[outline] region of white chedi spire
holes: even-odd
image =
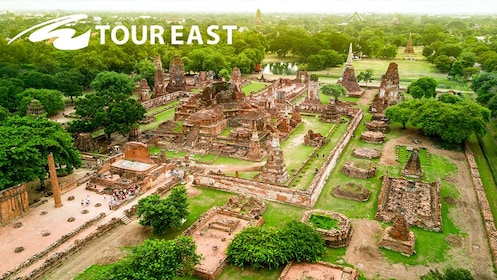
[[[351,44],[350,42],[348,55],[346,63],[346,67],[352,67],[353,56],[352,43]]]

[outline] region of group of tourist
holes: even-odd
[[[125,188],[121,190],[117,189],[114,190],[109,202],[109,208],[110,210],[114,209],[115,206],[120,204],[124,201],[133,196],[138,192],[139,187],[135,185],[130,188],[129,189]]]

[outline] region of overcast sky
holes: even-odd
[[[179,12],[254,12],[258,8],[264,13],[282,12],[299,13],[352,13],[356,11],[362,13],[396,13],[437,14],[497,14],[497,0],[366,0],[285,0],[154,0],[49,0],[0,0],[0,10],[15,11],[24,11],[28,10],[47,11],[63,10],[70,11],[130,11]]]

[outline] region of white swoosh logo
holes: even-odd
[[[53,19],[33,26],[21,32],[11,39],[7,44],[9,44],[25,34],[33,30],[38,29],[29,36],[29,40],[32,42],[37,42],[46,40],[51,38],[55,38],[53,42],[54,47],[60,50],[75,50],[87,47],[88,46],[91,33],[91,29],[79,36],[73,37],[76,32],[73,28],[65,28],[53,30],[72,22],[76,22],[79,20],[89,17],[85,14],[76,14]]]

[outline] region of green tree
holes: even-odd
[[[346,96],[347,94],[347,90],[340,84],[327,84],[321,87],[321,92],[326,95],[330,95],[334,97],[335,104],[337,102],[339,97],[342,96]]]
[[[10,115],[10,114],[9,110],[1,106],[0,107],[0,123],[6,120]]]
[[[464,77],[464,70],[462,62],[458,61],[454,61],[450,70],[448,73],[448,78],[451,80],[457,80]]]
[[[138,74],[135,78],[135,81],[139,81],[143,78],[147,80],[148,85],[152,88],[154,88],[154,82],[155,82],[154,78],[155,76],[156,68],[152,61],[148,59],[144,59],[144,60],[139,61],[137,66]]]
[[[409,85],[407,89],[407,93],[411,94],[414,98],[419,98],[417,99],[424,97],[428,98],[437,96],[436,95],[436,93],[437,81],[430,77],[423,77],[419,79],[414,81]]]
[[[131,78],[125,74],[113,72],[114,71],[105,71],[97,74],[91,85],[95,91],[104,94],[112,94],[119,93],[127,95],[131,95],[134,88],[134,84]]]
[[[395,106],[390,106],[385,110],[385,114],[387,118],[388,118],[392,121],[397,123],[401,123],[404,129],[406,128],[406,124],[410,121],[412,117],[411,115],[415,112],[412,108],[415,108],[416,104],[420,105],[420,102],[417,102],[413,100],[414,101],[406,102],[402,102],[398,104]]]
[[[325,245],[320,233],[315,230],[311,225],[297,221],[291,221],[279,230],[279,237],[282,241],[280,242],[285,245],[283,250],[288,259],[298,262],[316,262],[320,260],[325,250]]]
[[[73,69],[69,71],[59,72],[54,75],[54,79],[56,83],[56,89],[60,91],[65,96],[71,98],[71,102],[74,102],[73,98],[81,96],[83,87],[81,83],[83,82],[84,76],[80,73]]]
[[[173,240],[161,240],[147,239],[140,245],[134,248],[131,253],[118,262],[111,265],[103,275],[98,279],[115,280],[127,279],[146,280],[169,280],[175,279],[177,275],[191,275],[193,271],[193,267],[200,262],[201,256],[196,253],[196,245],[191,237],[184,236],[180,236]]]
[[[417,100],[413,100],[405,101],[396,105],[389,107],[386,112],[387,116],[394,122],[409,122],[414,125],[423,129],[424,133],[429,136],[433,136],[448,143],[461,143],[466,140],[474,133],[478,135],[483,135],[486,131],[486,124],[489,120],[491,111],[470,100],[464,100],[454,104],[446,103],[433,99],[423,99]],[[410,108],[411,112],[407,121],[399,116],[400,115],[398,107],[406,108]]]
[[[78,151],[74,149],[71,136],[62,127],[59,123],[53,122],[43,117],[36,118],[32,116],[21,117],[17,116],[13,116],[0,123],[0,161],[0,189],[4,189],[18,184],[24,182],[33,180],[38,178],[43,180],[46,176],[48,168],[47,157],[51,151],[54,155],[54,159],[57,166],[69,173],[75,168],[79,167],[81,163]]]
[[[299,262],[305,261],[314,262],[318,261],[324,252],[324,242],[320,234],[312,227],[301,222],[291,221],[278,228],[269,228],[249,227],[237,234],[228,247],[227,253],[228,261],[232,264],[240,267],[261,268],[267,268],[271,269],[283,265],[292,260]]]
[[[189,214],[187,209],[188,205],[186,197],[186,188],[182,186],[171,189],[171,195],[162,200],[159,195],[153,194],[139,200],[138,203],[137,214],[140,218],[139,223],[144,226],[152,226],[154,233],[163,233],[173,227],[177,227],[181,225],[181,221]]]
[[[445,103],[455,104],[463,101],[463,99],[453,94],[449,93],[445,93],[438,96],[438,100]]]
[[[146,112],[145,108],[136,100],[130,96],[134,87],[132,80],[126,75],[113,72],[104,72],[97,75],[94,82],[92,84],[96,91],[95,93],[88,94],[83,98],[76,100],[75,105],[76,112],[81,118],[70,123],[69,132],[91,132],[98,128],[103,127],[108,139],[113,132],[117,132],[125,136],[137,122],[143,118]]]
[[[430,272],[420,277],[421,280],[472,280],[474,279],[470,271],[460,268],[453,268],[449,267],[444,269],[442,273],[438,269],[432,270],[430,270]]]
[[[450,69],[452,65],[452,59],[448,56],[444,54],[443,54],[436,57],[433,62],[438,70],[443,73],[447,73]]]
[[[39,100],[42,105],[44,110],[47,114],[47,116],[52,116],[56,115],[59,111],[64,110],[65,106],[63,99],[62,93],[57,90],[43,89],[39,89],[29,88],[18,94],[21,99],[19,106],[20,115],[25,115],[27,107],[31,101],[31,100],[35,99]]]
[[[364,71],[361,71],[357,77],[358,82],[363,81],[366,83],[366,87],[369,81],[370,83],[372,80],[373,73],[373,69],[372,69],[369,68]]]

